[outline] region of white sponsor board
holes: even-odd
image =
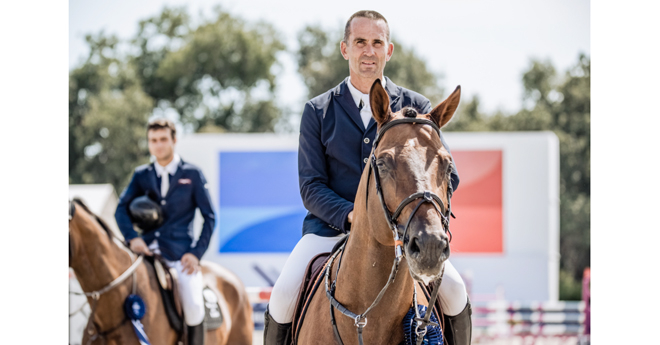
[[[464,278],[472,295],[483,299],[488,296],[521,301],[554,301],[558,299],[559,252],[559,145],[557,137],[552,132],[487,132],[453,133],[443,133],[454,155],[461,182],[454,196],[453,210],[457,217],[452,223],[453,236],[451,261]],[[288,256],[288,252],[300,237],[304,212],[297,185],[297,163],[298,136],[269,134],[193,134],[178,139],[177,150],[183,159],[200,167],[206,176],[212,200],[217,212],[216,227],[204,259],[217,262],[237,273],[247,286],[266,286],[275,281]],[[199,233],[202,219],[198,215],[194,229]],[[484,201],[482,206],[478,193],[483,190]]]

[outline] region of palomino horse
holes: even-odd
[[[419,114],[411,108],[405,108],[396,113],[391,113],[388,95],[378,79],[370,89],[370,103],[374,118],[378,124],[378,134],[374,142],[371,159],[362,174],[355,201],[352,229],[340,260],[332,260],[325,268],[325,284],[321,284],[312,297],[297,337],[297,344],[327,344],[335,342],[346,344],[401,344],[404,340],[402,321],[417,297],[416,290],[420,290],[415,281],[436,285],[430,300],[435,301],[445,262],[450,253],[447,233],[449,224],[451,188],[450,175],[452,163],[451,156],[440,140],[439,131],[452,118],[460,99],[460,86],[444,101],[427,114]],[[429,304],[425,294],[419,294],[418,303],[424,305]]]
[[[123,307],[125,299],[134,291],[145,301],[146,313],[141,322],[151,344],[177,344],[179,338],[176,331],[170,327],[165,311],[154,268],[144,263],[118,240],[113,235],[105,223],[95,215],[78,198],[71,202],[71,209],[69,225],[70,245],[70,266],[74,271],[82,288],[89,296],[91,292],[99,292],[88,297],[92,312],[84,333],[82,344],[139,344],[138,339],[131,323],[127,321]],[[243,284],[234,274],[216,264],[201,261],[204,282],[216,293],[224,319],[219,329],[207,331],[205,344],[238,344],[251,345],[253,329],[252,308]]]

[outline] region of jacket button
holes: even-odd
[[[370,139],[368,138],[364,138],[364,143],[368,144],[370,141]]]
[[[166,203],[165,199],[164,201],[163,199],[161,202],[161,205],[165,205]]]
[[[159,237],[160,235],[159,231],[156,231],[155,233],[155,237]]]
[[[366,165],[368,162],[368,158],[364,158],[364,160],[363,160]]]

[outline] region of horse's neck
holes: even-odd
[[[77,276],[82,288],[88,292],[100,290],[122,274],[131,264],[131,259],[128,253],[123,250],[109,240],[103,241],[86,241],[83,257],[74,259],[76,263],[72,265]]]
[[[352,312],[359,314],[365,311],[374,301],[381,290],[387,283],[391,273],[394,262],[394,248],[380,244],[366,231],[360,226],[367,226],[357,218],[342,258],[341,267],[337,279],[336,298]],[[379,305],[386,305],[390,308],[408,308],[412,300],[413,282],[408,272],[408,268],[404,260],[402,261],[395,279],[388,288]]]

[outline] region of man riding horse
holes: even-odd
[[[302,200],[308,211],[303,223],[303,236],[291,253],[272,291],[269,305],[265,315],[264,345],[287,344],[290,340],[291,326],[296,302],[306,266],[316,254],[329,251],[350,231],[353,215],[354,202],[360,178],[368,160],[377,131],[377,125],[373,119],[369,99],[369,91],[375,80],[380,79],[391,100],[391,111],[396,112],[405,107],[412,107],[425,114],[430,112],[432,108],[430,101],[420,94],[395,85],[389,78],[383,76],[384,69],[394,50],[387,21],[382,15],[374,11],[358,11],[347,20],[343,39],[340,44],[341,53],[349,63],[349,76],[336,87],[306,102],[302,117],[299,141],[299,179]],[[446,260],[443,279],[439,289],[439,295],[444,315],[447,338],[454,344],[470,344],[471,325],[469,301],[463,280],[450,262]],[[451,173],[451,182],[454,192],[460,182],[455,168]],[[440,134],[444,148],[448,147]]]
[[[137,167],[129,184],[121,195],[115,215],[118,226],[131,250],[136,253],[148,255],[159,254],[177,272],[178,284],[185,321],[188,326],[188,345],[204,345],[205,330],[203,324],[205,313],[203,294],[204,285],[199,260],[207,249],[215,222],[215,217],[205,177],[199,168],[182,160],[174,151],[176,140],[176,128],[170,120],[158,119],[149,123],[147,131],[149,153],[156,158],[157,162]],[[149,197],[155,202],[152,207],[157,208],[159,203],[162,210],[162,224],[153,224],[153,220],[142,218],[144,207],[149,207]],[[196,243],[192,239],[192,226],[196,208],[199,208],[204,219],[202,231]],[[133,226],[134,221],[143,231],[140,237]],[[134,208],[133,212],[128,208],[134,200],[142,204],[130,208]]]

